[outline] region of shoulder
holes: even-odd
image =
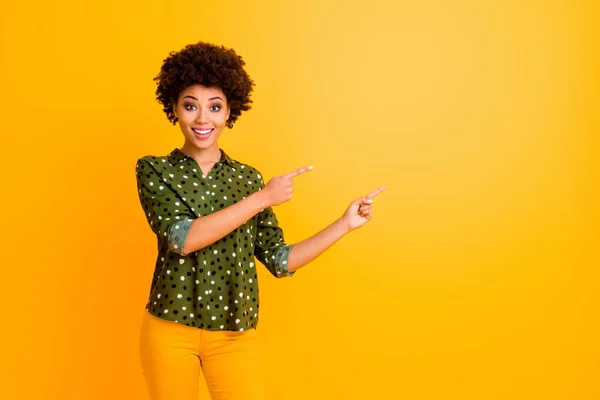
[[[136,164],[136,171],[145,170],[157,170],[165,171],[174,168],[169,157],[172,155],[146,155],[137,159]]]
[[[138,180],[157,180],[166,173],[171,173],[174,169],[170,163],[167,156],[146,155],[137,159],[135,168],[135,172]]]
[[[167,155],[161,156],[151,155],[148,155],[138,158],[136,164],[139,165],[153,165],[168,164],[169,160]]]

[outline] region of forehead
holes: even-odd
[[[225,96],[222,90],[218,87],[207,87],[199,84],[195,84],[185,88],[179,95],[179,99],[181,99],[185,96],[190,95],[200,100],[206,100],[215,97],[220,97],[225,100]]]

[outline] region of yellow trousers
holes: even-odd
[[[140,356],[143,372],[151,400],[198,400],[208,398],[198,393],[200,374],[203,374],[212,400],[265,400],[257,352],[256,330],[252,329],[240,332],[226,331],[209,331],[158,318],[146,311],[143,318],[140,336]]]

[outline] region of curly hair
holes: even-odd
[[[163,110],[171,123],[175,125],[178,120],[174,113],[174,106],[181,91],[194,84],[200,84],[207,87],[219,87],[225,95],[230,109],[230,116],[226,124],[228,128],[232,128],[242,111],[248,111],[251,107],[250,94],[253,90],[254,82],[244,69],[245,63],[241,56],[237,55],[234,50],[204,42],[199,42],[188,46],[177,52],[170,52],[169,56],[164,60],[160,72],[153,80],[157,82],[156,99],[163,105]]]

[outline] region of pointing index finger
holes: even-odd
[[[383,186],[371,192],[367,195],[367,198],[371,199],[380,193],[387,189],[387,186]]]
[[[293,178],[299,175],[309,171],[313,169],[313,166],[307,166],[293,171],[283,175],[286,178]]]

